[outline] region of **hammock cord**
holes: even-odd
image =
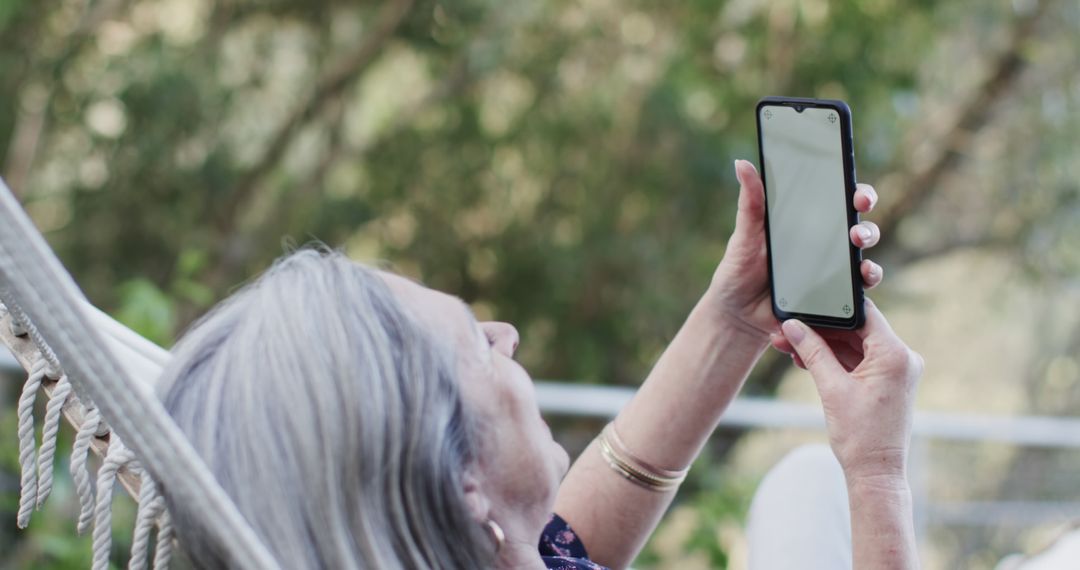
[[[140,570],[146,567],[148,556],[151,531],[157,519],[165,512],[165,501],[158,491],[155,481],[144,471],[141,481],[139,507],[136,519],[128,570]],[[164,547],[167,537],[163,537],[163,532],[159,532],[157,541],[154,566],[158,567],[157,553]]]
[[[84,422],[78,429],[73,446],[70,464],[70,471],[75,485],[80,507],[80,511],[77,526],[77,533],[81,535],[89,529],[93,519],[94,511],[94,494],[87,462],[91,442],[101,422],[100,414],[95,407],[89,406],[86,411]]]
[[[153,570],[168,570],[173,550],[173,541],[175,536],[170,513],[164,508],[158,518],[158,532],[153,564]]]
[[[45,501],[51,492],[53,484],[53,477],[54,459],[61,420],[61,412],[72,391],[71,385],[66,375],[62,375],[54,388],[53,393],[47,405],[42,433],[42,441],[38,456],[38,478],[36,502],[37,509],[41,509]]]
[[[37,455],[34,428],[33,410],[41,383],[45,375],[45,360],[38,360],[33,366],[24,387],[18,403],[17,413],[19,446],[19,460],[21,469],[20,497],[17,518],[17,528],[24,529],[28,526],[37,498]]]
[[[80,512],[77,530],[81,535],[94,523],[93,545],[93,569],[107,568],[111,549],[111,501],[118,472],[125,467],[140,478],[139,508],[136,519],[129,570],[141,570],[147,566],[151,532],[156,524],[159,528],[153,562],[154,570],[167,570],[171,557],[174,534],[164,499],[152,477],[136,462],[134,453],[116,436],[112,441],[97,480],[99,501],[95,503],[87,461],[91,442],[101,429],[103,422],[97,408],[91,405],[83,410],[84,421],[78,429],[72,452],[71,471],[80,504]],[[21,528],[27,527],[33,510],[40,510],[51,491],[57,439],[64,406],[72,399],[73,390],[66,374],[60,374],[46,406],[40,447],[35,446],[33,410],[44,381],[50,377],[51,367],[39,351],[24,386],[18,405],[18,425],[22,479],[18,523]],[[26,337],[33,324],[16,326],[12,319],[12,334]],[[0,303],[0,319],[8,308]]]
[[[41,355],[59,379],[60,362],[77,397],[92,399],[112,429],[108,459],[99,472],[95,513],[94,546],[94,568],[106,568],[108,541],[109,506],[112,490],[102,485],[114,481],[121,452],[125,449],[153,474],[174,499],[201,514],[198,522],[209,535],[218,537],[232,567],[271,570],[279,567],[272,555],[219,484],[153,392],[127,369],[86,310],[87,300],[1,179],[0,184],[0,299],[41,351]],[[32,412],[43,374],[31,374],[19,403],[20,460],[23,466],[22,493],[17,522],[24,527],[37,500],[37,471]]]
[[[12,318],[11,331],[15,337],[29,336],[37,348],[41,351],[41,355],[47,366],[47,376],[54,379],[59,377],[61,368],[57,357],[23,310],[11,298],[12,292],[6,289],[0,289],[0,302],[4,303]],[[0,191],[6,190],[1,179],[0,181]]]
[[[111,504],[117,473],[122,467],[126,466],[134,460],[134,455],[119,439],[114,436],[111,441],[107,455],[98,473],[97,490],[97,501],[95,511],[95,518],[92,538],[93,556],[92,570],[108,570],[111,547]]]

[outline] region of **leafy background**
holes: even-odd
[[[732,159],[757,159],[752,106],[764,94],[842,98],[853,107],[858,171],[883,197],[874,219],[886,234],[874,256],[887,267],[887,284],[874,296],[930,364],[919,400],[925,410],[1068,415],[1080,406],[1077,293],[1080,175],[1080,6],[1071,1],[701,0],[674,3],[639,0],[385,0],[381,3],[331,0],[0,0],[0,163],[2,174],[92,300],[154,341],[168,345],[199,315],[293,244],[317,239],[464,297],[481,317],[512,321],[523,334],[519,358],[535,377],[632,386],[640,382],[709,280],[732,226],[736,193]],[[742,516],[759,476],[791,445],[816,435],[772,432],[719,433],[639,564],[643,567],[743,567]],[[931,441],[922,452],[930,468],[922,484],[935,503],[1013,499],[1075,500],[1076,453]],[[70,489],[62,488],[27,533],[14,530],[17,478],[12,380],[0,385],[0,568],[85,568],[89,542],[74,538]],[[1066,511],[1044,523],[1010,528],[1007,516],[980,525],[935,519],[929,504],[922,546],[929,567],[991,567],[1006,552],[1033,550],[1059,522],[1080,514]],[[769,354],[754,372],[746,393],[814,401],[806,380],[783,359]],[[595,431],[596,423],[555,419],[558,437],[575,453]],[[118,541],[128,540],[129,528],[117,522]]]

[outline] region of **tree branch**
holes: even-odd
[[[1021,71],[1026,64],[1022,54],[1023,48],[1032,35],[1050,0],[1043,0],[1034,10],[1016,20],[1008,46],[996,59],[992,71],[976,89],[975,94],[956,115],[961,117],[946,135],[938,153],[924,168],[917,168],[910,153],[901,159],[902,166],[896,169],[903,173],[901,186],[909,189],[897,201],[881,211],[875,220],[884,235],[892,235],[901,222],[929,197],[939,184],[959,163],[958,159],[975,140],[970,134],[985,125],[991,117],[994,103],[1014,87]],[[754,388],[772,392],[777,388],[790,365],[786,357],[760,362],[752,379]],[[921,252],[894,250],[891,254],[908,261],[941,253],[951,248],[946,247],[936,251]],[[896,248],[896,241],[889,241],[874,251],[876,256],[890,253],[889,248]],[[956,247],[964,247],[963,242]]]
[[[307,99],[293,111],[270,138],[270,142],[251,168],[243,174],[217,215],[216,227],[219,245],[214,264],[206,272],[206,282],[217,291],[223,286],[238,265],[242,264],[247,256],[245,242],[250,236],[238,231],[242,212],[265,179],[277,165],[298,131],[320,115],[332,100],[339,98],[347,87],[365,72],[376,59],[387,42],[392,38],[411,10],[414,0],[395,0],[381,9],[374,28],[363,42],[350,54],[338,62],[320,79]]]
[[[959,250],[969,249],[998,248],[1007,248],[1015,245],[1021,236],[1017,235],[1009,236],[1000,236],[987,234],[969,238],[956,239],[918,250],[908,249],[896,251],[890,259],[894,264],[905,265],[924,261],[952,253]]]
[[[221,210],[218,219],[218,230],[224,236],[230,235],[238,222],[238,214],[265,178],[278,163],[299,130],[318,115],[328,101],[341,95],[347,86],[373,63],[386,43],[391,39],[410,11],[414,0],[397,0],[383,6],[376,25],[366,40],[360,44],[354,52],[344,58],[319,80],[311,95],[285,120],[272,137],[264,152],[249,170],[243,175]]]
[[[96,34],[101,24],[114,15],[123,4],[123,0],[107,0],[94,4],[88,2],[75,26],[69,33],[66,41],[58,54],[53,59],[42,64],[39,78],[35,80],[32,72],[30,78],[23,78],[21,84],[32,86],[40,83],[49,87],[38,109],[22,109],[16,113],[15,122],[7,155],[4,162],[4,173],[8,184],[17,197],[24,189],[40,146],[40,140],[47,128],[50,111],[57,89],[63,89],[62,77],[68,66]]]
[[[941,182],[957,165],[960,158],[973,141],[971,134],[984,126],[990,119],[996,103],[1014,87],[1021,72],[1028,63],[1021,53],[1036,29],[1036,24],[1045,12],[1051,0],[1043,0],[1029,13],[1020,17],[1014,26],[1008,46],[996,59],[992,71],[975,91],[975,96],[955,115],[961,117],[950,130],[942,137],[943,141],[936,155],[923,167],[918,166],[910,154],[903,159],[906,166],[896,169],[904,173],[902,186],[908,189],[876,217],[876,222],[883,235],[892,235],[902,221],[929,197]]]

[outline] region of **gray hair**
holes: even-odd
[[[267,273],[216,308],[181,340],[159,386],[162,401],[231,498],[285,569],[342,568],[481,568],[493,565],[493,546],[469,512],[464,499],[463,473],[475,458],[474,429],[464,408],[448,343],[437,342],[411,318],[376,274],[337,253],[307,249],[280,259]],[[200,568],[228,567],[218,543],[229,538],[207,536],[198,522],[199,515],[170,500],[168,504],[183,545]]]

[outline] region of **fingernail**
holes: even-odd
[[[805,336],[804,324],[794,319],[789,319],[782,324],[782,327],[784,334],[793,345],[799,345]]]
[[[876,278],[881,276],[882,272],[882,268],[877,264],[873,262],[870,262],[870,268],[869,272],[872,277]]]
[[[856,232],[859,237],[863,241],[869,240],[871,236],[871,231],[864,226],[858,225],[860,226],[856,226]]]
[[[736,159],[735,161],[734,159],[734,165],[736,177],[740,184],[742,183],[742,177],[739,168],[740,159]]]

